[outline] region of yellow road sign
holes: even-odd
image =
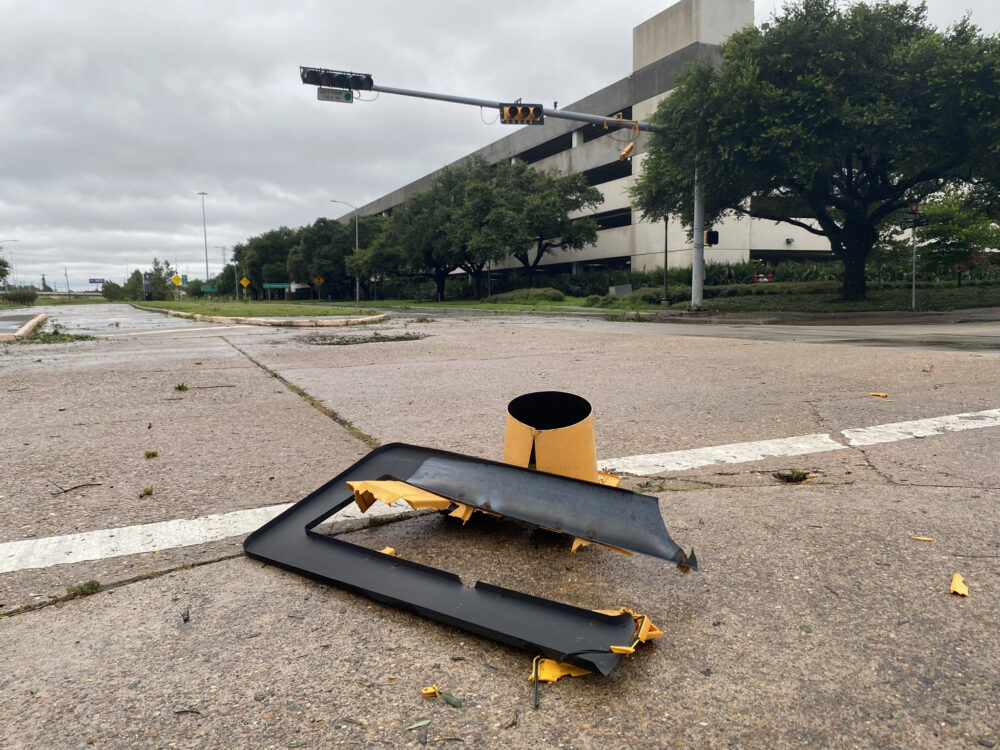
[[[251,282],[250,281],[246,276],[245,276],[240,279],[240,284],[245,288],[249,286]]]
[[[325,279],[321,276],[317,275],[314,279],[314,283],[317,285],[322,285]]]
[[[180,286],[183,280],[181,276],[175,274],[171,279],[171,280],[175,286]]]

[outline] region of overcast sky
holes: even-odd
[[[39,284],[42,275],[56,288],[86,288],[90,276],[121,282],[127,272],[165,258],[195,279],[206,276],[200,191],[205,191],[209,275],[217,274],[229,247],[278,226],[296,227],[347,212],[334,198],[362,205],[511,132],[478,108],[388,95],[351,105],[317,102],[315,88],[300,84],[298,65],[370,72],[378,84],[489,99],[570,103],[631,73],[631,29],[670,5],[672,0],[508,0],[496,4],[469,0],[391,0],[294,2],[131,0],[0,0],[0,243],[20,282]],[[1000,3],[996,0],[928,0],[930,22],[944,28],[967,10],[986,33],[1000,32]],[[781,0],[756,0],[756,23],[769,18]]]

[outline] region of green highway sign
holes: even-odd
[[[204,284],[200,287],[202,292],[217,292],[218,290],[217,285],[210,285]]]
[[[266,282],[262,285],[264,289],[289,289],[291,284],[287,282],[283,283],[270,283]]]

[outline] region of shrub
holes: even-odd
[[[565,300],[565,296],[563,292],[550,286],[545,288],[528,288],[510,291],[486,297],[483,301],[489,303],[535,304],[541,302],[561,302]]]
[[[38,295],[37,291],[32,288],[12,288],[0,294],[4,303],[14,305],[21,305],[30,306],[34,304],[37,299]]]

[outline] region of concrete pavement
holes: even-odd
[[[987,747],[1000,741],[1000,606],[997,426],[909,439],[626,478],[626,485],[657,494],[667,527],[682,546],[696,548],[705,572],[683,576],[653,560],[589,548],[571,556],[563,540],[508,523],[453,524],[429,514],[337,534],[369,547],[393,546],[405,557],[477,579],[590,608],[630,606],[650,615],[667,635],[621,663],[610,678],[585,677],[542,686],[540,710],[531,709],[530,655],[244,559],[240,539],[0,574],[0,612],[40,604],[91,578],[111,589],[0,619],[0,744],[13,747],[314,747],[419,745],[424,718],[427,744],[594,747],[623,741],[657,747]],[[406,441],[499,459],[505,404],[525,391],[553,389],[579,393],[595,405],[598,456],[603,459],[843,431],[997,409],[997,354],[675,335],[657,326],[596,321],[413,319],[401,315],[373,330],[424,335],[423,339],[326,347],[316,337],[356,335],[171,322],[157,331],[136,312],[108,306],[102,340],[58,345],[9,345],[0,359],[2,409],[19,428],[0,437],[4,473],[0,543],[236,511],[297,500],[366,453],[370,442]],[[803,486],[781,483],[771,472],[795,467],[817,474]],[[461,709],[419,695],[431,683],[465,701]],[[947,593],[955,571],[971,583],[968,599]],[[96,309],[89,327],[103,328]]]

